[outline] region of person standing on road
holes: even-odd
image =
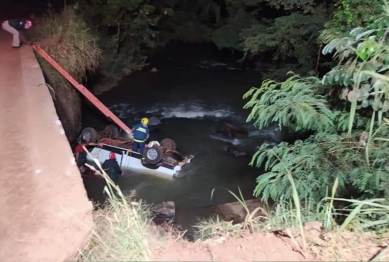
[[[102,167],[103,169],[112,180],[116,184],[118,180],[120,175],[123,175],[123,172],[120,167],[117,161],[116,160],[116,156],[114,152],[111,152],[109,155],[109,159],[108,159],[103,163]]]
[[[28,32],[28,28],[29,30],[32,26],[32,22],[30,20],[20,19],[11,19],[4,21],[2,24],[2,28],[13,35],[12,47],[15,48],[19,48],[22,46],[23,42],[28,43],[31,44],[31,38]],[[20,37],[23,41],[21,44]]]
[[[140,124],[134,126],[132,130],[133,134],[133,138],[132,151],[136,152],[136,151],[139,146],[140,152],[143,156],[145,146],[145,142],[149,137],[149,130],[148,125],[149,119],[147,118],[142,118]]]

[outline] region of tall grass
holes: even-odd
[[[196,240],[198,239],[203,241],[209,239],[225,238],[230,237],[228,238],[240,237],[245,232],[242,226],[239,222],[238,224],[233,224],[233,221],[225,221],[220,219],[218,216],[202,220],[200,220],[194,227],[195,230],[194,235],[194,239]],[[257,231],[258,228],[255,226],[258,225],[254,220],[254,226],[252,230]]]
[[[246,202],[243,197],[242,193],[239,187],[238,188],[239,196],[231,191],[226,189],[235,199],[239,202],[246,212],[245,220],[237,224],[233,224],[232,221],[227,222],[219,219],[219,216],[210,218],[205,220],[201,220],[193,227],[196,229],[195,234],[195,238],[205,240],[205,239],[221,237],[232,237],[241,236],[247,229],[252,233],[261,231],[261,227],[259,221],[264,216],[255,216],[260,211],[265,214],[267,212],[261,207],[257,207],[251,212]],[[212,199],[215,189],[211,190],[211,199]]]
[[[326,229],[333,229],[335,210],[333,205],[335,201],[350,202],[350,212],[344,223],[338,229],[339,234],[351,224],[354,228],[363,229],[380,228],[382,232],[387,232],[389,221],[389,203],[387,199],[355,200],[335,198],[338,182],[337,178],[333,185],[331,195],[325,198],[319,203],[314,203],[307,201],[301,201],[295,190],[294,201],[281,201],[273,209],[258,207],[251,211],[238,188],[239,195],[227,190],[233,195],[246,211],[246,215],[243,222],[238,224],[222,221],[218,218],[201,221],[196,225],[197,231],[196,238],[203,240],[211,238],[211,239],[242,236],[244,232],[283,231],[288,234],[303,255],[307,256],[307,249],[304,231],[304,222],[319,221]],[[82,252],[81,261],[143,261],[151,259],[153,249],[166,245],[166,236],[171,240],[172,232],[153,231],[149,207],[141,202],[131,201],[132,197],[125,197],[118,186],[105,173],[97,159],[94,159],[95,164],[101,172],[107,184],[104,190],[110,196],[106,209],[98,211],[95,217],[96,227],[89,244]],[[298,227],[302,241],[302,247],[288,228]],[[386,254],[388,247],[373,259],[375,260],[382,259]],[[290,172],[290,181],[293,181],[292,173]],[[265,215],[257,215],[258,211]],[[213,189],[211,196],[215,193]],[[309,199],[308,196],[302,199]],[[291,187],[295,186],[291,182]]]
[[[150,249],[148,241],[148,228],[151,223],[151,219],[149,209],[146,205],[141,202],[137,202],[131,201],[133,194],[126,198],[120,189],[109,177],[102,168],[98,160],[94,158],[94,163],[98,168],[107,183],[103,190],[108,194],[108,202],[105,206],[105,208],[98,211],[95,214],[96,231],[93,232],[90,243],[82,252],[82,261],[142,261],[150,259]],[[93,170],[97,171],[93,166],[88,165]],[[86,152],[91,156],[85,147],[83,147]]]
[[[349,214],[339,229],[342,230],[348,228],[356,229],[361,230],[373,230],[378,233],[384,233],[388,232],[389,228],[389,199],[381,198],[361,200],[352,199],[334,198],[335,201],[341,201],[350,203],[349,208],[344,210],[349,212]]]
[[[108,202],[103,209],[95,212],[95,219],[96,229],[92,232],[89,244],[81,252],[81,257],[80,262],[85,261],[148,261],[152,259],[152,251],[163,248],[177,241],[182,235],[171,227],[167,229],[155,226],[152,221],[150,206],[145,204],[141,201],[137,202],[133,200],[135,195],[135,192],[126,197],[119,188],[109,177],[102,168],[98,160],[94,158],[94,163],[100,172],[96,175],[102,175],[107,183],[104,190],[108,197]],[[92,170],[96,170],[94,166],[88,165]],[[83,149],[93,158],[84,146]]]
[[[101,61],[101,51],[98,46],[98,39],[89,29],[87,25],[77,12],[76,6],[69,6],[59,14],[49,9],[43,17],[37,19],[32,33],[34,43],[39,45],[62,67],[74,78],[79,82],[85,82],[87,76],[87,72],[91,72],[98,68]],[[81,128],[81,101],[79,93],[71,85],[68,81],[41,56],[37,54],[37,59],[40,64],[45,76],[46,82],[50,84],[55,92],[55,105],[59,116],[63,124],[68,139],[71,140],[75,139]]]
[[[150,224],[148,208],[143,203],[133,202],[128,203],[126,200],[112,197],[113,192],[111,192],[108,205],[103,209],[96,212],[94,221],[95,221],[97,229],[92,235],[92,238],[88,246],[81,252],[82,256],[82,261],[140,261],[149,260],[151,256],[148,239],[148,232],[147,228]]]
[[[37,19],[35,27],[33,29],[33,37],[34,43],[38,44],[50,55],[68,72],[77,80],[80,81],[86,77],[87,71],[92,71],[97,68],[101,60],[101,51],[98,46],[98,38],[90,31],[88,26],[77,12],[77,6],[69,6],[58,14],[50,9],[47,12],[43,17]],[[49,64],[42,58],[39,55],[38,58],[51,85],[63,85],[68,82]]]
[[[310,198],[306,195],[301,202],[296,190],[294,191],[293,200],[278,202],[272,209],[268,208],[264,217],[254,216],[254,212],[250,213],[242,196],[239,197],[235,194],[229,191],[242,205],[247,213],[245,221],[241,224],[234,225],[230,222],[220,221],[218,217],[216,218],[200,221],[197,226],[197,238],[203,239],[221,237],[231,237],[242,236],[243,231],[248,222],[247,218],[250,218],[250,225],[254,231],[282,231],[291,238],[295,245],[300,248],[300,252],[305,256],[307,255],[307,243],[315,245],[316,241],[312,236],[312,234],[308,234],[308,240],[305,239],[304,231],[306,230],[303,225],[307,222],[315,221],[319,222],[326,231],[334,236],[331,241],[334,240],[346,231],[367,231],[374,232],[379,239],[387,241],[389,229],[389,198],[379,198],[362,200],[339,198],[335,197],[339,182],[337,177],[333,184],[331,195],[323,198],[319,203],[314,203],[309,201]],[[370,261],[377,261],[387,258],[389,247],[385,247]],[[350,203],[347,207],[342,209],[342,213],[337,210],[334,206],[334,202]],[[300,233],[302,240],[302,247],[295,237],[296,232],[288,229],[297,227]],[[346,218],[340,226],[335,223],[335,216],[340,216],[345,214]],[[288,170],[290,185],[293,189],[294,186],[292,173]],[[335,245],[332,250],[326,250],[334,255],[340,257]]]
[[[196,230],[196,238],[203,239],[228,236],[233,237],[242,235],[242,231],[249,229],[250,233],[264,231],[273,231],[288,230],[288,228],[296,227],[299,229],[302,240],[302,247],[299,246],[302,255],[306,257],[307,245],[304,230],[304,223],[315,221],[321,222],[324,228],[331,229],[335,221],[333,217],[336,213],[333,206],[334,202],[334,198],[338,185],[338,179],[335,180],[332,190],[331,197],[326,198],[318,203],[311,202],[309,197],[300,198],[295,185],[291,171],[285,166],[287,176],[293,193],[291,201],[281,201],[271,208],[267,205],[266,211],[263,207],[258,207],[251,212],[248,207],[239,188],[239,196],[229,190],[227,190],[242,206],[246,212],[246,217],[242,223],[233,225],[231,220],[230,222],[220,221],[218,217],[201,221],[195,226]],[[256,215],[259,210],[265,215]],[[290,232],[289,235],[294,241],[294,238]],[[283,164],[281,159],[276,155],[279,161]],[[212,197],[215,189],[211,193],[211,199]],[[305,199],[303,202],[299,199]]]

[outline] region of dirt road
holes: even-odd
[[[64,134],[63,128],[59,120],[49,91],[45,83],[42,73],[31,48],[28,45],[16,50],[11,48],[11,35],[0,29],[0,162],[0,257],[7,261],[63,261],[70,256],[84,243],[87,235],[93,225],[91,216],[92,204],[88,201],[81,177],[74,162],[71,149]]]

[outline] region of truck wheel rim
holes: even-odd
[[[153,160],[157,159],[158,155],[158,154],[157,150],[153,149],[149,149],[147,152],[147,155],[148,159]]]

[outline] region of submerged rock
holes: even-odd
[[[225,123],[224,124],[217,132],[218,133],[224,134],[225,136],[235,138],[247,138],[248,136],[248,132],[245,130],[240,129],[234,125],[233,124]]]
[[[159,204],[154,205],[151,209],[154,215],[154,219],[153,219],[155,223],[160,224],[166,222],[174,222],[175,214],[175,203],[172,201],[167,201]]]
[[[148,125],[151,126],[159,125],[161,122],[158,118],[153,116],[154,117],[151,117],[150,116]]]
[[[236,157],[243,156],[247,155],[247,153],[243,151],[236,147],[232,146],[227,146],[227,145],[223,147],[223,150],[232,155]]]

